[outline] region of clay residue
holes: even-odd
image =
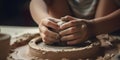
[[[86,59],[91,60],[120,60],[118,58],[120,54],[120,38],[119,40],[120,36],[111,35],[107,35],[107,38],[105,33],[104,35],[102,35],[98,37],[102,44],[101,47],[100,53],[97,53],[100,55],[98,57],[91,59],[92,58],[82,59],[78,59],[81,60],[88,60]],[[21,57],[19,53],[18,55],[18,51],[20,53],[27,52],[27,49],[29,49],[24,47],[27,45],[23,45],[18,47],[16,46],[14,50],[15,51],[11,50],[14,52],[10,52],[8,59],[9,60],[16,60],[19,58],[15,58],[16,56],[20,58],[23,58],[23,60],[30,60],[35,59],[33,60],[37,60],[39,59],[35,57],[31,58],[33,57],[25,57],[23,54]],[[63,57],[63,59],[70,60],[68,59]],[[68,47],[67,49],[71,48],[72,47]],[[44,60],[46,59],[42,59],[40,60]],[[24,55],[28,56],[27,54]],[[24,49],[23,50],[23,51],[20,50]],[[22,43],[21,41],[20,43]],[[47,60],[49,60],[48,58]]]
[[[66,45],[65,46],[61,45],[63,46],[56,44],[52,45],[54,44],[50,45],[46,45],[45,43],[41,42],[37,43],[37,47],[38,45],[40,49],[48,51],[70,51],[77,50],[75,51],[80,50],[88,49],[94,47],[95,43],[97,45],[95,46],[100,45],[99,40],[98,42],[87,40],[89,41],[85,41],[84,43],[72,46]]]

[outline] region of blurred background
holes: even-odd
[[[36,26],[36,24],[33,20],[30,14],[29,7],[30,0],[0,0],[0,25],[5,25],[9,26],[7,25],[12,26]]]

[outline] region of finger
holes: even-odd
[[[46,38],[45,38],[44,34],[40,33],[41,37],[42,37],[42,41],[47,44],[53,43],[53,42],[49,40]]]
[[[48,18],[49,20],[56,23],[60,22],[60,19],[50,18]]]
[[[66,21],[74,20],[78,19],[71,16],[67,15],[67,16],[61,18],[62,21]]]
[[[59,29],[59,25],[58,27],[57,23],[54,22],[49,20],[46,20],[45,22],[44,20],[42,24],[47,27],[51,27],[50,28],[58,30]]]
[[[70,45],[75,45],[81,43],[79,42],[83,42],[79,39],[75,39],[77,40],[68,41],[67,44]]]
[[[64,36],[61,38],[61,41],[71,41],[77,39],[81,37],[81,34],[78,32],[70,35]]]
[[[68,41],[67,44],[69,45],[73,45],[78,44],[84,41],[88,38],[87,35],[87,31],[86,33],[87,29],[84,27],[85,28],[81,30],[84,30],[79,34],[81,34],[80,37],[79,37],[75,40],[76,39]],[[86,31],[85,32],[85,30],[86,30]]]
[[[53,42],[57,42],[57,39],[59,41],[57,37],[54,37],[54,38],[45,34],[44,35],[43,37],[45,37],[45,39]],[[42,34],[43,34],[43,33],[42,32]]]
[[[41,33],[42,33],[49,37],[54,38],[58,38],[59,37],[58,33],[56,33],[52,31],[48,30],[49,29],[44,26],[40,26],[40,29]]]
[[[71,27],[60,32],[59,34],[62,36],[68,35],[74,33],[75,33],[79,31],[80,31],[80,27],[78,26],[74,26],[76,27]]]
[[[47,44],[51,44],[55,42],[57,42],[56,39],[49,37],[48,37],[42,33],[39,35],[41,35],[43,42]]]
[[[81,21],[77,20],[74,20],[70,21],[61,25],[60,28],[62,30],[66,29],[67,28],[78,25],[82,25],[84,23]]]

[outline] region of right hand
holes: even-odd
[[[39,24],[40,34],[44,43],[48,44],[52,44],[56,42],[58,42],[59,34],[57,32],[50,30],[52,29],[57,31],[58,29],[59,31],[59,25],[58,27],[57,22],[59,22],[59,19],[54,18],[50,17],[48,18],[41,19],[40,23]]]

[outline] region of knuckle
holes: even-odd
[[[78,33],[76,33],[72,35],[72,38],[76,38],[75,39],[80,37],[80,34]]]
[[[46,41],[42,41],[46,44],[50,44],[50,42]]]
[[[63,40],[63,41],[67,39],[64,37],[60,39]]]
[[[48,34],[48,31],[46,29],[42,32],[46,35]]]
[[[81,28],[86,29],[87,29],[87,25],[86,24],[82,24]]]
[[[54,33],[50,35],[57,36],[58,36],[58,33]]]
[[[82,40],[84,39],[79,38],[78,40],[77,38],[77,43],[79,43],[84,42]]]
[[[75,38],[77,36],[74,34],[70,37]]]
[[[67,35],[66,37],[61,38],[63,42],[64,41],[67,41],[68,39]]]
[[[44,39],[42,40],[47,41],[47,38],[45,37],[42,38]]]
[[[74,20],[69,23],[74,24],[76,23],[76,20]]]
[[[47,40],[48,35],[49,34],[44,34],[44,36]]]
[[[75,40],[74,43],[74,44],[78,44],[79,42],[79,40]]]
[[[44,43],[49,44],[49,42],[46,37],[43,37],[43,41]]]
[[[41,20],[39,24],[39,26],[44,25],[44,20]]]
[[[62,35],[63,37],[64,31],[60,32],[59,33],[61,37]]]
[[[46,24],[47,25],[51,24],[51,22],[49,21],[47,21]]]
[[[39,31],[42,32],[42,31],[39,27]]]
[[[65,17],[65,18],[69,18],[71,16],[68,15],[66,16]]]
[[[71,33],[77,30],[76,29],[75,27],[74,27],[73,26],[70,30]]]
[[[61,38],[62,37],[68,34],[66,33],[60,33]]]
[[[75,41],[75,44],[78,44],[79,42],[80,41]]]
[[[84,22],[86,20],[82,19],[78,19],[79,22]]]

